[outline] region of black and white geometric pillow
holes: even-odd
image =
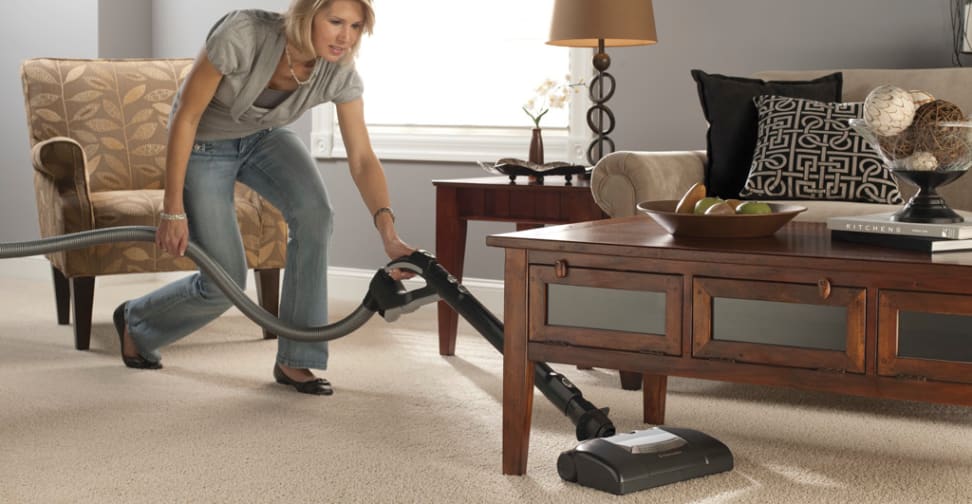
[[[768,95],[753,98],[759,114],[757,140],[749,175],[740,196],[744,198],[827,200],[896,204],[903,203],[896,181],[881,160],[864,139],[849,127],[847,119],[861,117],[863,103],[828,103],[811,100]]]

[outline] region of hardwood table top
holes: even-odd
[[[929,253],[875,246],[832,240],[825,223],[813,222],[791,222],[770,237],[734,239],[713,239],[672,236],[647,216],[637,216],[609,219],[492,235],[487,238],[487,244],[495,247],[601,254],[635,257],[693,260],[716,260],[735,263],[772,264],[775,257],[791,264],[793,257],[803,257],[829,263],[854,262],[855,266],[867,268],[867,263],[886,269],[889,263],[905,263],[909,265],[934,264],[972,266],[972,251]]]

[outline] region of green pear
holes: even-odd
[[[724,203],[724,200],[718,197],[704,197],[695,204],[694,209],[694,214],[705,214],[708,209],[713,205],[719,203]]]

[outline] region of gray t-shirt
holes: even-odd
[[[363,91],[363,84],[352,63],[342,64],[334,63],[318,58],[307,85],[300,86],[285,100],[274,108],[268,109],[253,104],[266,87],[283,53],[286,43],[283,31],[283,19],[282,14],[259,10],[237,10],[229,13],[217,21],[207,37],[206,50],[209,60],[223,75],[214,97],[200,119],[196,135],[196,140],[219,140],[243,137],[267,128],[287,125],[299,118],[309,108],[325,102],[344,103],[359,98]],[[182,92],[181,88],[174,101],[173,111],[177,110]]]

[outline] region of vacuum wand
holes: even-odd
[[[262,327],[279,336],[299,341],[328,341],[342,337],[360,328],[377,312],[390,323],[403,314],[413,312],[423,305],[442,299],[462,316],[502,354],[504,349],[504,325],[426,251],[419,251],[391,262],[375,274],[363,301],[353,312],[341,320],[321,327],[301,328],[284,323],[251,300],[222,267],[191,241],[185,252],[243,314]],[[576,425],[577,440],[584,440],[615,435],[615,428],[608,416],[608,408],[599,409],[584,398],[580,390],[565,377],[538,361],[535,365],[535,384],[547,398]],[[139,241],[154,242],[156,228],[143,226],[127,226],[95,230],[46,238],[34,241],[0,244],[0,259],[44,254],[56,251],[79,249],[100,244]],[[427,282],[425,287],[410,292],[387,273],[391,268],[415,272]]]
[[[387,267],[413,271],[423,277],[429,286],[444,301],[465,319],[502,354],[504,350],[504,325],[443,267],[437,261],[431,253],[419,250],[409,256],[391,262]],[[584,440],[615,435],[615,427],[608,417],[609,408],[599,409],[584,398],[580,390],[564,376],[550,368],[546,363],[536,362],[534,368],[534,384],[555,407],[569,417],[576,426],[576,435],[578,440]]]

